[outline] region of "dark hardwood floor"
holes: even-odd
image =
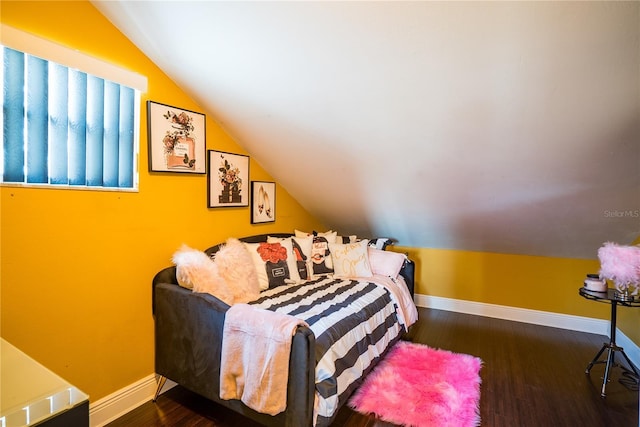
[[[480,410],[483,427],[562,427],[638,427],[638,391],[631,390],[619,382],[621,368],[614,368],[605,399],[599,397],[605,367],[601,364],[593,366],[590,376],[585,374],[585,369],[607,338],[605,336],[438,310],[419,308],[420,320],[411,330],[412,341],[455,352],[471,354],[483,359]],[[108,425],[108,427],[141,426],[191,426],[250,427],[256,424],[178,386],[162,394],[156,403],[148,402]],[[347,408],[342,408],[333,426],[364,427],[392,426],[376,419],[358,414]]]

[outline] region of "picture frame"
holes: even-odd
[[[206,114],[148,100],[147,105],[148,156],[150,172],[162,172],[183,173],[206,174]]]
[[[276,186],[275,182],[261,181],[251,181],[251,223],[253,224],[275,222],[276,192]]]
[[[227,207],[245,207],[249,206],[249,175],[250,159],[248,155],[235,154],[216,150],[208,150],[208,170],[207,191],[208,195],[207,199],[209,208]]]

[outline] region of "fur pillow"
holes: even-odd
[[[187,288],[199,293],[208,293],[213,295],[224,302],[230,305],[234,304],[234,296],[225,282],[224,278],[220,275],[218,267],[209,256],[203,252],[184,245],[173,255],[173,261],[176,265],[176,277],[180,286]]]
[[[224,279],[230,291],[235,296],[235,303],[245,303],[259,298],[260,287],[256,270],[251,255],[242,242],[234,238],[229,238],[219,251],[214,254],[214,260],[220,274]]]

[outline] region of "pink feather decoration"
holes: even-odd
[[[617,287],[624,289],[630,285],[636,285],[640,284],[640,246],[624,246],[610,242],[606,242],[598,251],[598,257],[601,264],[601,268],[599,273],[601,278],[612,280]]]

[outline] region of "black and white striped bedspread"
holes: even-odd
[[[250,303],[257,307],[291,315],[304,320],[308,323],[316,338],[316,426],[325,426],[330,424],[337,410],[362,381],[363,377],[371,368],[371,363],[375,360],[394,342],[399,338],[403,328],[396,313],[396,306],[386,288],[380,285],[362,280],[338,279],[325,277],[296,285],[281,286],[262,292],[260,299]]]

